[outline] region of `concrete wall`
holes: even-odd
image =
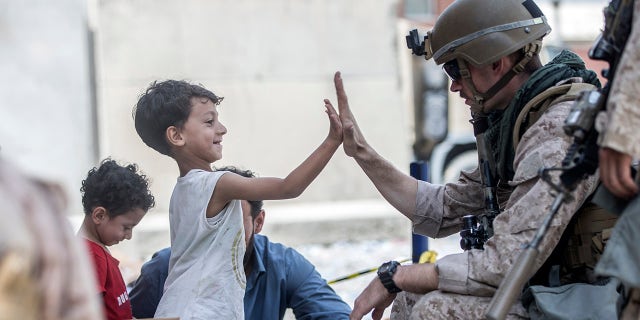
[[[152,191],[157,196],[158,206],[141,222],[140,231],[154,229],[161,233],[168,209],[168,201],[178,173],[176,163],[144,145],[135,132],[131,111],[139,95],[154,80],[185,79],[202,84],[225,99],[220,106],[221,120],[229,129],[224,141],[223,159],[215,166],[231,164],[255,170],[262,176],[285,176],[307,156],[324,138],[328,131],[328,121],[324,111],[323,97],[336,100],[332,81],[335,70],[341,70],[353,109],[368,140],[395,165],[407,172],[411,158],[412,120],[401,94],[395,30],[396,22],[396,0],[345,1],[341,0],[225,0],[211,1],[189,0],[111,0],[95,2],[96,57],[101,157],[110,156],[120,160],[136,162],[152,179]],[[346,157],[341,148],[325,170],[299,199],[266,203],[268,210],[280,205],[323,203],[369,199],[383,201],[373,186],[352,159]],[[388,215],[402,217],[390,209]],[[306,215],[301,206],[299,215]]]
[[[87,8],[84,0],[61,0],[53,2],[41,0],[0,0],[0,157],[15,163],[28,172],[60,183],[69,195],[70,212],[82,214],[79,189],[82,180],[97,158],[97,148],[95,144],[95,125],[92,102],[89,42],[87,27]]]

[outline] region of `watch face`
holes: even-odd
[[[391,266],[391,263],[388,262],[381,265],[378,271],[378,273],[385,273],[389,271]]]

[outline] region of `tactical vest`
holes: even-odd
[[[563,284],[579,282],[586,283],[593,283],[597,281],[593,270],[602,253],[617,219],[617,215],[612,214],[591,202],[590,196],[574,215],[570,223],[565,230],[558,244],[550,256],[529,282],[530,285],[558,286]],[[514,151],[517,146],[521,137],[529,126],[534,123],[552,106],[560,102],[576,100],[581,91],[594,90],[595,86],[585,83],[570,83],[549,88],[528,102],[518,116],[513,133]]]

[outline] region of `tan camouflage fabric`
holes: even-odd
[[[635,159],[640,159],[640,48],[640,1],[635,1],[634,6],[632,29],[616,72],[614,81],[612,85],[607,106],[607,125],[605,131],[600,133],[600,145],[630,155]],[[623,235],[638,228],[622,225],[615,228],[612,237],[615,242],[621,244],[620,253],[632,254],[637,253],[637,243],[625,243]],[[621,319],[640,319],[640,288],[635,288],[631,291],[629,301],[623,311]],[[610,272],[611,265],[616,265],[615,256],[609,249],[603,256],[604,264],[597,266],[603,271]],[[638,221],[628,216],[624,216],[618,221]],[[638,214],[638,212],[628,212],[627,214]],[[621,260],[620,265],[625,263]],[[637,278],[637,274],[632,276]]]
[[[37,320],[66,320],[103,319],[101,307],[95,289],[95,282],[90,263],[83,247],[72,232],[69,222],[64,215],[64,198],[59,187],[35,179],[27,178],[13,167],[0,160],[0,240],[0,320],[8,319]]]
[[[494,221],[494,236],[485,243],[484,250],[472,250],[446,256],[436,262],[439,278],[439,293],[427,294],[416,303],[413,311],[415,319],[427,314],[424,308],[431,309],[429,319],[441,319],[437,315],[443,315],[442,319],[452,319],[451,314],[459,315],[459,319],[475,319],[483,313],[496,289],[511,267],[518,258],[524,244],[530,241],[548,212],[555,197],[551,187],[539,177],[538,170],[544,167],[559,167],[572,140],[561,129],[573,102],[568,101],[555,104],[526,131],[517,147],[514,163],[515,174],[513,181],[509,181],[510,190],[498,190],[498,198],[503,211]],[[431,237],[442,237],[459,232],[461,227],[461,217],[468,214],[479,214],[483,212],[484,198],[482,191],[478,168],[471,172],[462,172],[457,182],[440,186],[418,181],[417,209],[413,221],[414,232]],[[582,181],[572,194],[573,198],[562,205],[539,248],[540,253],[532,269],[532,275],[544,262],[553,250],[574,213],[595,189],[598,178],[597,174]],[[519,302],[512,310],[516,316],[524,311]],[[553,173],[552,177],[557,181],[558,173]]]
[[[450,293],[439,291],[434,291],[424,295],[403,292],[399,293],[394,301],[390,315],[391,319],[458,319],[462,320],[477,319],[484,319],[491,297],[480,297]],[[506,320],[528,319],[527,313],[521,304],[516,304],[509,311],[506,316]]]
[[[636,159],[640,159],[640,49],[640,23],[639,19],[640,11],[640,1],[635,1],[631,34],[628,39],[616,72],[614,81],[611,86],[607,109],[608,124],[606,130],[600,134],[600,145],[630,155]]]

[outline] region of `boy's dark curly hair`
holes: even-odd
[[[241,176],[248,178],[255,178],[256,176],[254,172],[250,170],[243,170],[233,166],[224,166],[226,167],[216,168],[215,171],[227,171],[232,172]],[[246,200],[249,202],[251,209],[251,215],[254,220],[262,209],[263,205],[263,200]]]
[[[139,208],[146,212],[155,205],[155,201],[149,190],[149,184],[147,178],[144,174],[138,172],[138,167],[134,164],[129,164],[125,166],[121,166],[114,160],[107,158],[101,162],[100,166],[92,168],[88,173],[87,178],[83,180],[80,190],[82,194],[82,201],[85,214],[91,214],[94,208],[100,206],[104,207],[111,218],[125,213],[131,210]]]
[[[171,126],[181,128],[188,118],[192,107],[191,98],[206,98],[218,105],[223,99],[223,97],[219,97],[201,85],[197,85],[184,81],[170,80],[159,82],[153,82],[141,96],[133,110],[133,115],[136,131],[146,145],[165,155],[170,155],[170,148],[165,137],[166,129]]]

